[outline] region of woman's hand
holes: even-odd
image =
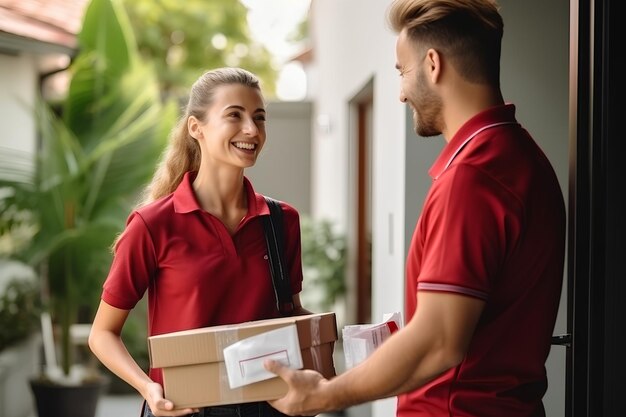
[[[157,417],[166,416],[182,416],[198,412],[199,410],[194,408],[174,409],[175,406],[173,402],[164,398],[162,386],[155,382],[151,382],[147,384],[146,383],[144,397],[153,415]]]

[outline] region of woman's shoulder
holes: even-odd
[[[139,215],[145,222],[149,223],[155,221],[160,221],[171,216],[174,211],[173,194],[169,194],[146,204],[140,206],[135,209],[129,218]]]
[[[269,196],[257,193],[257,198],[263,199],[268,200],[273,200],[279,204],[283,212],[283,213],[287,213],[289,215],[298,215],[298,210],[291,204],[283,200]]]

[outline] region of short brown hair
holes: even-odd
[[[501,43],[503,32],[503,22],[495,0],[394,0],[388,10],[388,21],[392,29],[398,33],[406,29],[408,37],[418,45],[435,48],[449,58],[459,74],[471,82],[486,83],[499,86]]]

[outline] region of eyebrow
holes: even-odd
[[[239,105],[230,105],[225,108],[224,107],[224,111],[231,109],[237,109],[242,111],[246,111],[246,110],[243,106]],[[266,113],[266,110],[263,108],[258,108],[252,113],[256,113],[261,112]]]

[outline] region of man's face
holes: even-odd
[[[397,60],[396,67],[400,73],[401,80],[400,91],[400,100],[408,104],[413,111],[414,129],[418,135],[427,137],[441,134],[441,119],[442,103],[441,98],[432,88],[429,80],[425,52],[419,53],[420,49],[415,44],[407,35],[406,30],[402,30],[398,37],[396,45],[396,56]]]

